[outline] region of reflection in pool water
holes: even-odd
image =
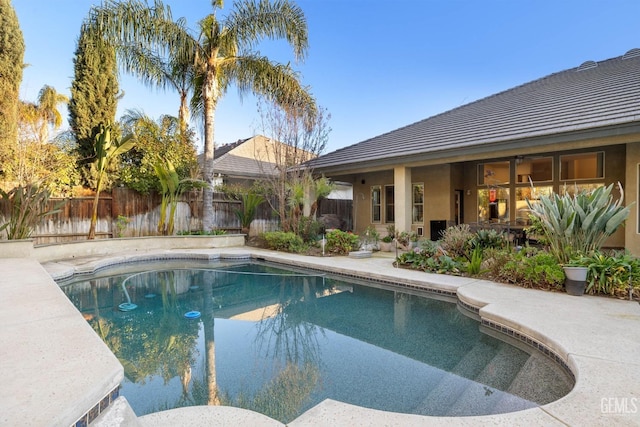
[[[255,410],[285,423],[327,398],[366,407],[402,413],[449,416],[494,414],[534,407],[555,400],[569,392],[574,383],[561,368],[533,350],[524,351],[480,332],[478,323],[462,314],[454,304],[375,286],[365,286],[318,274],[302,274],[266,264],[190,263],[148,265],[145,271],[123,273],[61,284],[64,291],[125,367],[125,377],[121,391],[138,415],[189,405],[231,405]],[[117,309],[124,301],[138,305],[129,312]],[[191,312],[200,312],[200,317],[184,317]]]

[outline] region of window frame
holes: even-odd
[[[605,180],[606,172],[606,164],[605,151],[601,150],[593,151],[577,153],[567,153],[558,155],[559,169],[559,174],[558,178],[560,183],[577,182],[587,181],[591,180],[596,181],[601,181]],[[601,176],[582,178],[563,178],[563,157],[576,156],[584,155],[585,156],[590,154],[601,155],[602,157]]]
[[[424,188],[425,188],[424,183],[412,183],[412,224],[424,224],[424,203],[425,199]],[[416,191],[417,186],[421,188],[422,200],[420,203],[417,203],[415,199]],[[421,219],[416,219],[416,215],[418,211],[416,207],[420,207]]]
[[[384,211],[385,215],[384,218],[384,222],[391,224],[395,223],[395,185],[389,184],[384,186],[384,207],[385,207]],[[388,191],[390,188],[393,194],[393,198],[391,202],[389,202],[388,198]],[[389,219],[389,212],[393,213]]]
[[[476,176],[477,185],[478,187],[493,186],[500,186],[509,185],[511,181],[511,174],[512,162],[509,160],[495,160],[497,161],[486,162],[482,162],[477,164]],[[488,177],[496,175],[488,172],[484,171],[485,165],[489,165],[491,164],[503,164],[508,166],[507,179],[506,181],[501,181],[495,178],[489,181]],[[483,173],[479,172],[482,167]]]
[[[371,223],[382,223],[382,214],[381,210],[382,204],[382,191],[380,185],[371,186],[370,195],[371,193],[371,216],[370,214]],[[374,195],[377,189],[378,196],[377,199],[377,204]],[[375,219],[376,210],[378,218]]]

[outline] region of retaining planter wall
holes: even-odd
[[[156,236],[129,238],[105,239],[78,241],[69,243],[34,246],[33,239],[12,241],[0,241],[0,258],[32,258],[42,262],[92,256],[116,255],[120,253],[154,249],[158,250],[167,249],[191,249],[216,248],[238,246],[244,246],[244,234],[228,234],[215,236]]]

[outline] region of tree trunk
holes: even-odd
[[[95,232],[97,220],[99,199],[101,183],[101,177],[98,178],[96,193],[94,197],[92,213],[89,232],[88,236],[88,240],[91,240],[95,239]]]
[[[208,231],[212,230],[214,226],[213,219],[214,215],[213,206],[213,163],[215,146],[214,145],[214,126],[216,102],[215,92],[215,75],[209,72],[203,85],[204,117],[204,143],[203,170],[204,180],[208,185],[204,188],[203,195],[203,217],[202,222],[204,231]]]
[[[206,373],[207,401],[207,405],[220,406],[220,400],[217,383],[215,360],[215,336],[214,331],[215,325],[213,309],[213,300],[212,283],[206,283],[204,290],[204,300],[203,309],[204,313],[203,320],[205,347]]]
[[[187,134],[189,117],[189,111],[187,97],[187,91],[180,93],[179,123],[181,136],[184,144],[188,142]]]

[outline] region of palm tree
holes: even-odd
[[[213,228],[213,186],[214,132],[215,112],[218,102],[225,94],[230,85],[235,84],[241,94],[250,92],[256,95],[263,96],[283,107],[291,114],[315,116],[316,110],[315,102],[307,88],[301,85],[298,75],[290,66],[276,63],[254,51],[256,44],[263,39],[285,39],[291,46],[296,59],[304,59],[308,45],[307,26],[303,11],[289,0],[261,1],[242,0],[234,4],[235,9],[224,18],[218,19],[216,12],[223,7],[223,0],[212,0],[213,11],[199,22],[197,37],[188,29],[184,19],[172,20],[170,8],[158,0],[151,6],[138,0],[129,0],[123,3],[108,0],[102,6],[91,8],[90,21],[105,40],[120,49],[127,46],[138,46],[140,51],[167,58],[167,64],[193,64],[195,91],[192,106],[203,115],[204,123],[204,160],[203,171],[205,181],[211,185],[204,190],[203,229],[208,230]]]
[[[193,88],[194,78],[193,62],[188,58],[177,55],[169,54],[167,58],[161,56],[156,53],[143,48],[138,44],[123,44],[117,50],[117,54],[120,61],[120,66],[124,71],[138,76],[145,84],[163,89],[172,88],[178,92],[180,99],[180,105],[178,113],[178,118],[183,142],[187,143],[189,139],[187,134],[189,118],[189,96]]]
[[[41,143],[48,143],[50,127],[56,130],[62,125],[62,116],[58,108],[58,104],[67,104],[69,101],[68,97],[59,93],[52,86],[44,85],[39,93],[37,103],[32,103],[24,102],[21,106],[21,119],[24,125],[30,128],[30,132],[35,140]]]

